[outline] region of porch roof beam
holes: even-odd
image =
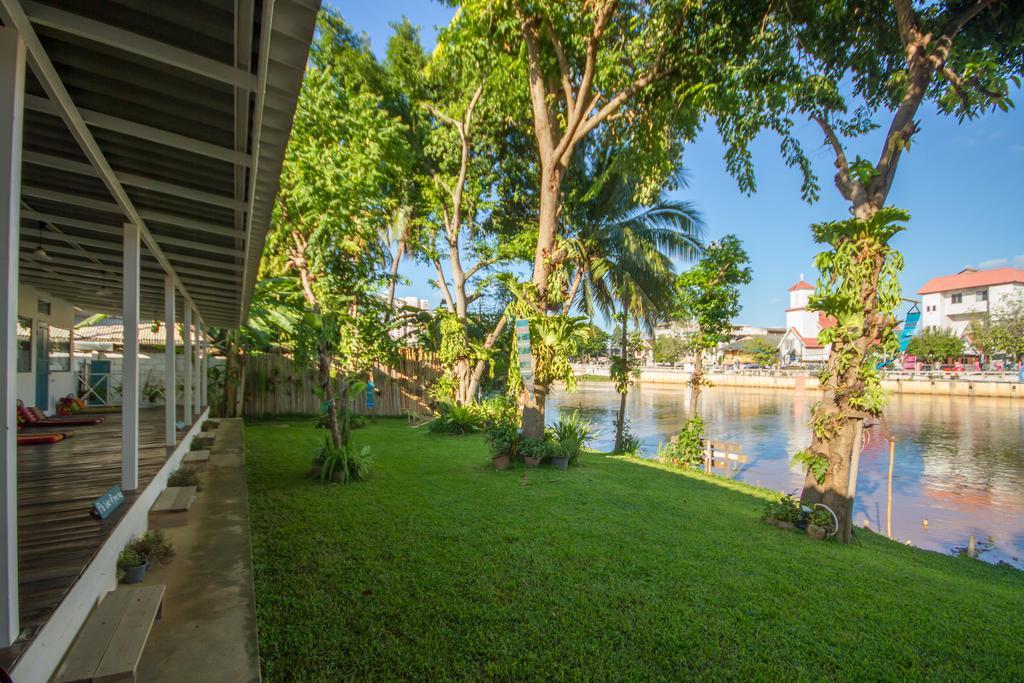
[[[100,175],[128,222],[138,226],[142,240],[150,252],[173,279],[187,302],[191,303],[190,295],[150,232],[144,221],[124,189],[78,110],[38,37],[32,24],[18,0],[0,0],[0,16],[6,26],[16,28],[26,45],[29,64],[50,100],[56,105],[61,116],[75,140]],[[109,40],[110,36],[105,42],[117,44],[117,40]],[[38,5],[30,3],[32,8],[39,9]],[[61,14],[67,14],[58,10],[52,10]]]
[[[76,207],[80,207],[120,214],[121,210],[118,204],[104,200],[83,197],[54,190],[23,184],[22,191],[23,195]],[[144,219],[151,221],[223,236],[238,236],[232,228],[161,211],[151,210],[143,210],[136,213]]]
[[[256,80],[254,75],[228,64],[196,54],[150,38],[69,12],[27,0],[24,5],[29,20],[33,23],[115,47],[130,53],[188,71],[224,83],[249,90],[256,88]]]
[[[215,194],[161,180],[119,171],[115,173],[123,185],[145,189],[176,197],[184,198],[211,205],[242,211],[245,207],[244,202],[238,201],[234,197]],[[63,157],[38,152],[26,151],[23,155],[23,162],[37,166],[61,170],[71,173],[93,177],[100,177],[92,165]]]
[[[231,149],[176,133],[88,109],[78,109],[84,121],[92,127],[104,129],[215,159],[246,167],[251,164],[251,156],[242,149]],[[26,108],[38,112],[59,116],[59,112],[49,99],[33,95],[26,95]]]

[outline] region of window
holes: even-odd
[[[963,296],[962,293],[956,293],[951,296],[951,304],[961,304]]]
[[[18,317],[17,322],[17,372],[31,372],[32,346],[32,320],[27,318]]]
[[[49,351],[49,368],[50,372],[70,372],[71,368],[71,335],[70,330],[49,326],[49,333],[50,344]]]
[[[37,303],[37,312],[43,315],[50,315],[51,311],[51,305],[50,301],[43,299],[39,299]]]
[[[981,290],[977,296],[977,300],[981,302],[988,302],[988,290]]]

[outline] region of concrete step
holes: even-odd
[[[188,511],[195,499],[197,487],[192,486],[184,487],[167,487],[160,495],[150,511],[150,526],[157,528],[169,528],[183,526],[188,523]]]

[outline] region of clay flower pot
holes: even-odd
[[[524,463],[527,468],[535,468],[539,466],[540,462],[540,458],[528,456],[524,456]]]
[[[504,470],[508,468],[510,464],[510,458],[508,454],[504,454],[496,456],[492,457],[492,462],[496,470]]]

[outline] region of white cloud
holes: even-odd
[[[1009,265],[1020,266],[1024,265],[1024,254],[1020,254],[1012,257],[1003,257],[982,261],[976,265],[972,264],[965,265],[965,268],[972,269],[990,269],[1008,266]]]

